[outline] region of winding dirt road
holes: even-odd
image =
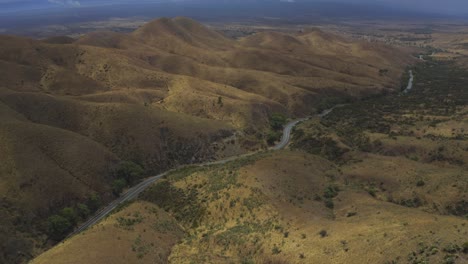
[[[132,187],[119,197],[104,208],[99,211],[92,217],[72,232],[68,237],[68,238],[77,234],[96,224],[112,212],[116,208],[120,205],[136,197],[155,182],[163,177],[176,170],[188,166],[204,166],[224,164],[238,159],[256,154],[257,152],[253,152],[247,154],[231,157],[225,159],[212,162],[207,162],[199,164],[193,164],[181,166],[167,171],[158,175],[147,178],[138,184]],[[285,148],[290,143],[292,129],[299,123],[309,119],[310,118],[303,118],[294,120],[286,124],[283,129],[283,134],[280,142],[269,149],[275,151]],[[325,116],[332,112],[334,108],[331,108],[317,115],[320,118]]]

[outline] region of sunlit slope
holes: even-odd
[[[38,263],[55,263],[67,264],[92,263],[167,263],[167,258],[170,254],[172,248],[184,235],[183,228],[168,214],[163,210],[150,203],[144,202],[137,202],[104,220],[104,221],[72,240],[68,240],[58,245],[54,251],[49,251],[33,262]]]
[[[238,41],[228,39],[190,19],[177,18],[154,20],[131,34],[104,32],[91,33],[70,44],[49,44],[60,42],[48,41],[42,42],[14,37],[2,37],[1,61],[0,66],[5,74],[1,78],[5,87],[19,91],[36,91],[63,95],[91,97],[113,102],[130,101],[136,103],[153,105],[160,108],[206,118],[221,120],[240,128],[265,124],[267,113],[276,112],[303,115],[313,112],[322,98],[350,95],[359,97],[399,87],[399,78],[405,66],[411,59],[407,52],[374,43],[353,42],[318,30],[307,31],[297,35],[269,32],[257,34]],[[213,109],[212,104],[222,97],[224,107]],[[259,113],[252,117],[252,112]]]
[[[298,114],[314,111],[313,103],[329,93],[339,92],[357,96],[394,88],[399,85],[398,81],[404,67],[411,59],[405,51],[373,43],[352,42],[330,34],[315,30],[297,35],[287,35],[279,33],[260,33],[239,41],[230,40],[200,25],[194,21],[183,17],[173,19],[161,19],[150,22],[130,35],[116,34],[109,38],[109,32],[81,38],[78,43],[90,45],[103,46],[102,38],[107,39],[108,47],[113,47],[116,42],[120,52],[130,53],[144,60],[153,67],[168,73],[189,76],[221,85],[220,88],[231,87],[244,91],[262,96],[280,103],[289,111]]]
[[[364,190],[347,183],[346,178],[332,163],[324,159],[301,152],[282,151],[271,155],[261,156],[213,168],[184,170],[169,176],[167,181],[159,183],[142,195],[142,199],[151,203],[136,202],[97,226],[69,240],[38,257],[33,263],[77,263],[75,259],[77,251],[80,261],[93,263],[111,254],[118,264],[138,257],[141,263],[240,263],[247,260],[256,263],[377,263],[401,259],[421,259],[428,256],[432,263],[440,263],[452,249],[461,261],[466,259],[460,249],[466,238],[466,220],[452,216],[436,215],[377,199]],[[150,212],[154,210],[158,216],[167,217],[163,213],[151,208],[156,205],[164,208],[172,217],[165,220],[154,220]],[[159,238],[167,236],[179,238],[167,250],[167,243],[160,243]],[[154,258],[154,253],[161,250],[172,252],[163,259]],[[119,251],[111,250],[108,244],[115,244]]]

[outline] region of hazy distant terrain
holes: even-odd
[[[44,28],[54,26],[58,35],[62,26],[68,27],[74,24],[79,24],[118,18],[123,19],[135,18],[149,20],[155,17],[164,17],[187,16],[203,22],[236,22],[280,24],[337,23],[355,19],[366,20],[383,19],[396,20],[400,18],[413,20],[420,19],[433,19],[445,16],[436,14],[410,10],[371,3],[361,4],[299,1],[294,3],[285,1],[267,0],[265,1],[229,1],[225,2],[213,1],[190,1],[170,3],[150,3],[143,1],[129,3],[124,1],[115,4],[103,3],[99,5],[93,0],[94,5],[86,5],[85,1],[81,6],[60,6],[48,4],[39,5],[35,3],[25,3],[23,9],[15,5],[15,10],[4,6],[4,12],[0,13],[0,30],[17,34],[44,36],[51,36],[53,32],[48,33]],[[75,29],[75,33],[86,33],[86,31]]]

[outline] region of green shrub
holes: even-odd
[[[95,212],[97,210],[101,207],[102,203],[100,196],[96,194],[92,194],[88,199],[86,204],[91,211],[91,212]]]
[[[60,215],[54,215],[50,217],[49,217],[47,221],[47,228],[49,237],[55,240],[61,240],[71,228],[72,224],[68,221],[68,219]]]
[[[139,165],[131,161],[123,161],[119,166],[116,172],[116,174],[117,178],[124,179],[128,184],[132,184],[138,180],[142,178],[143,178],[144,172],[143,168]]]
[[[462,252],[466,254],[468,254],[468,241],[466,242],[464,242],[462,246]]]
[[[374,187],[369,187],[367,190],[367,191],[372,197],[376,197],[377,189]]]
[[[273,255],[274,254],[278,254],[281,253],[281,250],[275,245],[272,250]]]
[[[269,119],[270,125],[273,130],[281,130],[286,123],[287,119],[285,116],[279,113],[275,113],[271,115]]]
[[[326,207],[330,209],[333,209],[334,207],[334,203],[332,199],[330,198],[326,198],[324,202]]]
[[[114,180],[113,185],[112,183],[112,188],[114,195],[118,196],[122,193],[123,189],[127,186],[127,183],[125,179],[122,178]]]
[[[346,217],[351,217],[357,215],[357,212],[348,212],[346,215]]]
[[[64,207],[60,212],[60,216],[61,216],[68,220],[72,225],[76,224],[77,220],[77,215],[74,208],[70,207]]]
[[[76,207],[78,216],[84,219],[89,216],[90,212],[91,213],[87,205],[80,203],[78,203]]]
[[[328,232],[325,230],[321,230],[319,233],[319,235],[323,238],[327,236],[328,236]]]
[[[455,244],[449,244],[443,248],[443,251],[448,253],[452,253],[452,254],[456,253],[462,249],[457,245]]]
[[[270,131],[267,135],[267,142],[269,145],[273,145],[273,144],[281,139],[282,134],[279,132],[274,131]]]
[[[333,198],[337,196],[338,195],[339,189],[337,186],[333,185],[328,185],[330,186],[327,186],[324,192],[324,195],[322,195],[326,198]]]

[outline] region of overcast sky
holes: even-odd
[[[131,3],[136,4],[139,2],[143,3],[154,2],[178,2],[189,1],[193,2],[200,1],[227,2],[244,2],[247,4],[250,2],[275,1],[273,0],[221,0],[217,1],[209,0],[0,0],[0,11],[17,10],[26,9],[60,7],[76,7],[111,4],[115,5],[119,3]],[[468,0],[327,0],[276,0],[283,2],[290,2],[294,4],[293,2],[303,2],[307,1],[312,2],[333,2],[356,3],[365,3],[374,4],[379,3],[398,8],[416,9],[421,11],[425,11],[446,14],[468,14]]]

